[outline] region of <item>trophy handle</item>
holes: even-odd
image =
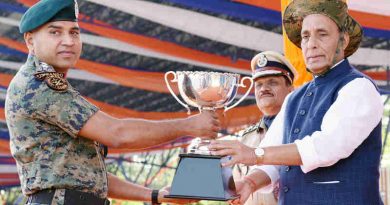
[[[246,93],[242,96],[240,100],[239,100],[234,104],[228,107],[226,105],[224,111],[225,112],[235,107],[240,103],[247,97],[251,90],[253,86],[253,79],[250,77],[244,77],[243,79],[242,77],[240,84],[237,84],[238,87],[247,87],[243,84],[244,80],[248,79],[251,83]]]
[[[184,107],[187,109],[187,114],[189,115],[191,112],[189,106],[181,101],[174,92],[171,87],[168,80],[168,76],[169,74],[173,74],[174,75],[174,79],[170,82],[178,82],[176,73],[172,71],[168,71],[170,72],[165,73],[165,81],[168,89],[172,95],[177,101],[178,102]]]

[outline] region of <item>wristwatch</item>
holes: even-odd
[[[255,148],[254,152],[256,157],[256,165],[263,164],[263,161],[265,152],[263,148],[257,147],[259,148]]]
[[[152,201],[151,199],[152,203],[150,204],[154,205],[158,205],[162,204],[158,202],[158,198],[159,190],[152,190],[151,197]]]

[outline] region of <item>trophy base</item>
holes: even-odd
[[[221,198],[205,197],[192,196],[176,195],[166,195],[163,197],[168,198],[186,199],[203,200],[216,201],[226,201],[235,199],[239,197],[237,194],[237,196],[233,196],[229,198]]]
[[[208,144],[209,145],[211,141],[209,140],[203,140],[200,138],[196,138],[192,140],[190,145],[189,145],[187,150],[187,154],[207,155],[211,156],[211,152],[208,148]]]
[[[229,167],[221,167],[221,160],[226,160],[226,157],[197,154],[180,154],[180,160],[172,184],[170,194],[164,197],[171,198],[191,199],[200,200],[223,201],[231,200],[237,198],[235,185],[232,174],[232,169]]]

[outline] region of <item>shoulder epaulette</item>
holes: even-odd
[[[257,131],[258,129],[258,124],[254,124],[256,125],[252,125],[247,128],[243,131],[242,136],[243,136],[254,131]]]

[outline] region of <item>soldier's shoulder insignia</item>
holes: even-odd
[[[35,78],[42,81],[46,81],[44,82],[52,89],[58,91],[66,91],[68,88],[68,83],[66,79],[65,80],[65,75],[64,73],[52,72],[39,72],[34,74]]]
[[[245,129],[243,133],[242,134],[243,136],[249,134],[250,133],[258,130],[258,125],[256,124],[257,125],[253,125]]]
[[[64,76],[61,77],[61,75],[49,75],[46,79],[45,81],[48,86],[54,90],[59,91],[66,91],[68,88],[68,83]],[[61,73],[54,73],[57,74],[63,74]]]
[[[41,81],[46,80],[44,79],[48,76],[48,72],[37,72],[39,73],[35,73],[34,76],[35,78]]]

